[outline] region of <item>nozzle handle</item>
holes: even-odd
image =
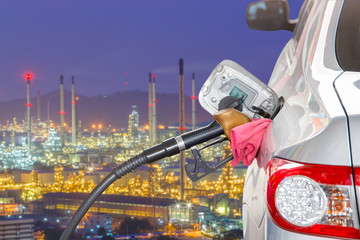
[[[202,157],[198,148],[196,147],[192,147],[191,150],[195,160],[195,165],[193,170],[191,170],[189,164],[185,164],[185,170],[188,176],[193,182],[197,181],[202,178],[211,173],[216,171],[217,169],[221,168],[227,163],[232,160],[233,160],[233,156],[232,155],[224,159],[220,162],[211,167],[206,164]],[[202,168],[205,171],[201,171]]]
[[[207,127],[210,129],[221,129],[226,136],[229,141],[230,139],[230,133],[231,129],[237,126],[250,122],[250,118],[246,115],[237,110],[233,109],[224,109],[214,114],[215,121]],[[194,182],[224,166],[227,163],[233,159],[232,155],[224,159],[213,166],[209,166],[203,159],[200,153],[200,150],[195,146],[191,148],[191,150],[195,160],[195,164],[193,169],[194,170],[190,169],[189,163],[185,165],[185,170],[189,178]],[[201,148],[202,149],[206,148],[218,142],[221,142],[225,139],[220,139]],[[214,127],[209,127],[213,124]],[[200,170],[203,169],[203,171]]]
[[[214,114],[214,118],[221,126],[222,127],[225,134],[230,141],[230,133],[231,129],[235,127],[252,121],[250,119],[248,116],[241,112],[235,109],[231,108],[227,108],[227,109],[222,110]]]

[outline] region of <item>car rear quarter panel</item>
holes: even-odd
[[[244,189],[244,228],[244,239],[303,239],[301,238],[290,238],[285,233],[291,233],[277,227],[269,218],[266,208],[266,198],[265,168],[269,160],[274,157],[278,157],[306,163],[332,165],[351,166],[346,120],[345,114],[333,85],[334,81],[342,72],[336,61],[334,42],[338,15],[342,5],[342,1],[316,1],[316,6],[310,14],[303,32],[297,45],[290,40],[279,57],[268,85],[275,90],[279,96],[283,96],[286,102],[283,108],[275,118],[265,134],[257,158],[248,169]],[[280,230],[284,231],[284,238],[274,236],[273,231],[281,235]],[[258,232],[255,238],[248,238],[250,231]],[[248,224],[245,219],[251,219]],[[312,239],[326,239],[316,237]],[[264,231],[265,235],[258,233]]]
[[[293,58],[297,59],[288,71],[289,78],[282,81],[270,81],[268,85],[275,90],[279,96],[284,96],[286,103],[271,125],[271,131],[267,131],[266,141],[272,141],[272,148],[265,151],[272,151],[272,155],[300,162],[334,165],[351,166],[349,154],[349,146],[347,134],[346,117],[343,110],[333,85],[334,80],[343,72],[336,63],[334,42],[337,19],[341,6],[341,1],[318,1],[316,6],[312,10],[298,44]]]

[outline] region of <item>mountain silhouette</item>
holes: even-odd
[[[90,124],[96,124],[101,123],[107,125],[111,125],[116,128],[127,128],[129,115],[131,112],[131,107],[136,104],[139,115],[139,124],[141,126],[148,122],[148,92],[134,90],[136,91],[117,92],[106,95],[99,95],[91,97],[77,95],[79,98],[77,105],[78,117],[84,127],[89,127]],[[179,122],[179,95],[174,93],[157,93],[157,105],[156,109],[157,115],[157,124],[161,124],[166,126],[173,125]],[[11,123],[14,116],[20,122],[25,119],[26,109],[26,98],[0,102],[0,123],[4,124],[9,119]],[[49,106],[50,119],[55,123],[59,123],[60,99],[59,89],[40,96],[40,105],[41,121],[47,120],[48,104]],[[71,92],[64,89],[65,119],[67,123],[71,124]],[[203,110],[197,100],[196,107],[196,115],[197,123],[208,122],[213,119],[211,115]],[[185,96],[185,111],[186,123],[191,124],[191,100],[189,96]],[[36,96],[31,98],[32,105],[31,110],[32,119],[37,119],[37,102]]]

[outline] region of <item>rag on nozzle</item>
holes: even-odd
[[[243,160],[244,165],[248,166],[252,163],[255,158],[260,146],[263,137],[267,128],[270,124],[272,120],[265,118],[260,119],[254,119],[250,122],[233,128],[230,132],[230,144],[233,154],[234,159],[231,161],[231,165],[234,166],[238,165]]]

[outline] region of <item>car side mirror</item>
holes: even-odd
[[[270,1],[258,1],[250,3],[247,8],[246,15],[246,20],[248,25],[251,29],[267,31],[286,30],[293,32],[296,24],[297,20],[289,20],[289,7],[287,1],[279,0],[272,0]]]

